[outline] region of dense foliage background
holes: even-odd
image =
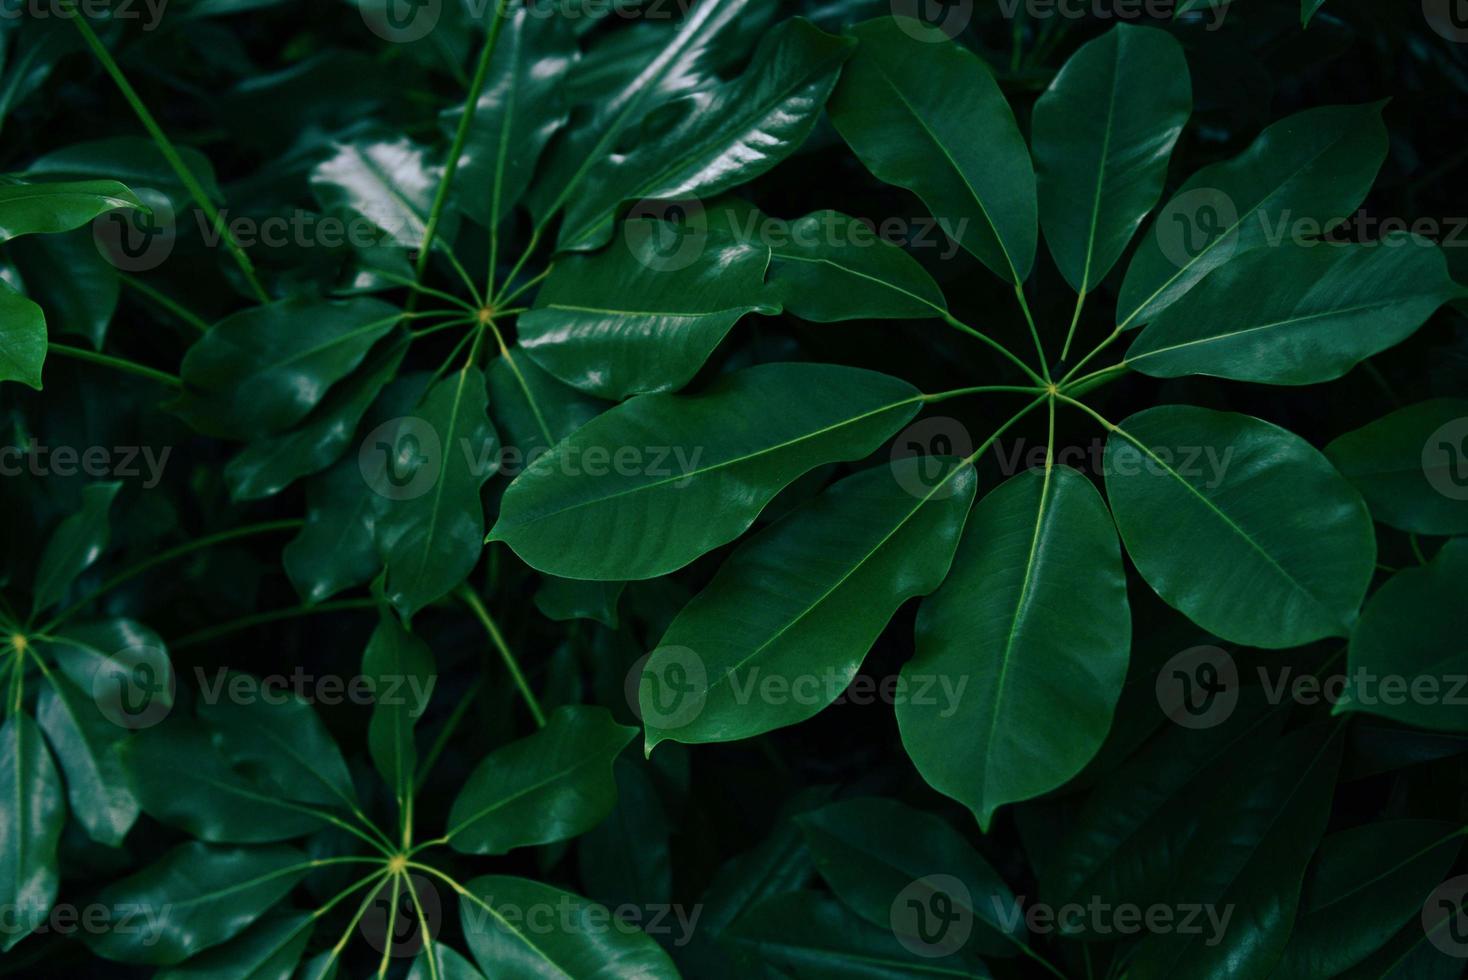
[[[1270,0],[1145,5],[962,2],[924,11],[953,41],[892,27],[920,5],[765,0],[544,5],[497,20],[486,2],[208,0],[71,6],[6,2],[1,70],[0,386],[6,707],[0,826],[5,972],[28,976],[477,976],[538,976],[1460,977],[1468,960],[1461,831],[1468,822],[1468,708],[1446,695],[1468,671],[1464,593],[1468,502],[1411,470],[1429,435],[1468,416],[1468,331],[1459,287],[1427,270],[1301,269],[1275,245],[1231,258],[1172,317],[1178,331],[1297,287],[1299,307],[1364,289],[1372,313],[1296,350],[1244,351],[1217,368],[1104,374],[1078,398],[1113,423],[1163,404],[1254,416],[1327,453],[1267,444],[1252,457],[1265,487],[1230,484],[1325,594],[1347,593],[1344,625],[1321,630],[1168,502],[1127,521],[1103,466],[1107,429],[1046,392],[1114,329],[1130,257],[1160,235],[1151,218],[1198,169],[1236,157],[1278,120],[1333,105],[1382,115],[1383,145],[1343,123],[1310,187],[1365,181],[1337,240],[1370,244],[1409,231],[1442,247],[1407,246],[1468,280],[1468,219],[1463,213],[1468,36],[1448,4]],[[919,600],[944,582],[963,522],[1029,534],[1036,509],[987,495],[1047,470],[1047,452],[1078,472],[1059,481],[1108,531],[1076,518],[1093,551],[1050,554],[1036,694],[992,726],[899,730],[898,680],[925,635]],[[1080,308],[1045,215],[1042,93],[1085,44],[1141,44],[1120,104],[1152,105],[1176,94],[1180,51],[1191,86],[1171,149],[1137,140],[1159,179]],[[871,369],[929,395],[988,385],[1026,390],[948,399],[772,471],[569,526],[534,524],[576,494],[585,472],[510,486],[525,460],[630,397],[652,419],[637,450],[720,454],[723,429],[796,427],[883,395],[868,375],[811,373],[815,364]],[[959,497],[841,601],[771,672],[820,674],[824,697],[806,709],[708,710],[696,732],[645,711],[671,665],[715,673],[786,591],[827,587],[800,527],[837,539],[878,523],[899,491],[854,484],[866,510],[841,511],[825,487],[891,465],[906,504],[934,485],[905,455],[967,456],[970,471],[944,462]],[[872,119],[876,51],[909,52],[903,79],[958,115],[993,98],[949,81],[970,66],[960,47],[986,63],[1041,168],[1044,238],[1019,296],[988,246],[937,234],[923,176],[944,169],[943,152]],[[796,219],[828,210],[868,221],[907,249],[877,266],[952,313],[933,314],[719,238],[725,217]],[[1359,667],[1442,682],[1440,695],[1336,711],[1313,685]],[[580,335],[576,315],[611,298],[622,312],[708,301],[697,322],[642,323],[633,340]],[[753,535],[784,534],[752,585],[695,605],[757,514]],[[494,915],[588,899],[645,927],[636,935],[578,912],[524,935]],[[967,613],[1012,581],[993,569],[950,605],[955,649],[984,645]],[[1006,740],[999,790],[954,790],[944,774]],[[449,448],[426,496],[406,493],[427,436],[403,420],[427,418]],[[673,167],[672,156],[712,144],[753,106],[768,137]],[[678,267],[676,236],[654,218],[705,224],[716,243]],[[167,910],[162,938],[115,929],[120,903]],[[465,417],[470,449],[502,464],[459,467],[440,420]],[[1222,693],[1227,710],[1196,723],[1184,677]],[[978,161],[1014,162],[1001,127],[974,132]],[[1096,119],[1063,111],[1050,124],[1052,148]],[[731,386],[755,392],[702,408],[672,400]],[[1361,515],[1318,523],[1321,500],[1339,492]],[[193,200],[200,190],[240,244],[231,250]],[[221,697],[234,671],[292,691],[272,703],[251,680]],[[466,90],[483,89],[480,115],[461,129]],[[1064,935],[1043,915],[1084,906]],[[1390,414],[1398,428],[1334,442]],[[101,928],[67,928],[90,909],[109,909]],[[171,162],[149,137],[153,120],[181,156]],[[1302,469],[1269,476],[1270,461],[1294,452]],[[985,444],[1038,391],[1040,407]],[[1138,930],[1118,908],[1165,914]],[[328,904],[378,865],[385,877]],[[1135,334],[1085,368],[1114,364]],[[424,928],[448,953],[421,957]]]

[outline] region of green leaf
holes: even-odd
[[[741,739],[805,720],[822,710],[844,691],[900,604],[938,588],[948,570],[977,483],[972,467],[949,458],[915,457],[856,473],[750,539],[728,559],[711,582],[672,622],[645,667],[639,690],[648,753],[663,739],[692,743]]]
[[[173,668],[163,640],[151,629],[133,620],[116,618],[78,625],[67,625],[61,633],[51,637],[31,639],[34,646],[47,652],[64,674],[79,690],[89,693],[104,714],[123,723],[145,727],[172,706],[172,695],[176,684]]]
[[[94,350],[100,350],[119,300],[120,282],[117,269],[101,253],[91,232],[84,229],[67,233],[26,238],[10,246],[7,251],[16,264],[29,296],[47,312],[50,331],[55,334],[73,334],[86,338]]]
[[[117,749],[128,731],[100,712],[90,690],[82,690],[64,676],[50,675],[37,700],[37,721],[49,743],[65,780],[70,811],[95,842],[114,847],[121,845],[141,811]]]
[[[1449,276],[1442,252],[1427,240],[1402,235],[1367,245],[1287,244],[1277,248],[1262,248],[1223,265],[1156,317],[1130,347],[1125,364],[1155,378],[1199,374],[1260,383],[1298,385],[1326,382],[1343,376],[1359,362],[1408,338],[1441,306],[1462,292]]]
[[[119,209],[143,209],[142,202],[125,186],[113,179],[31,184],[23,183],[0,185],[0,243],[28,234],[49,234],[69,231],[81,227],[103,213]]]
[[[1192,176],[1163,208],[1140,241],[1129,266],[1118,298],[1117,323],[1122,329],[1147,323],[1199,283],[1206,275],[1234,257],[1288,237],[1292,223],[1312,223],[1312,231],[1327,231],[1361,205],[1386,155],[1387,137],[1381,118],[1382,103],[1357,106],[1333,106],[1307,110],[1270,125],[1239,157],[1204,168]]]
[[[955,906],[981,926],[968,942],[980,953],[1002,957],[1016,955],[1016,942],[1023,942],[1023,927],[1018,917],[1011,923],[1004,912],[1015,908],[1016,898],[1000,876],[949,823],[933,814],[888,799],[862,798],[835,803],[797,817],[821,874],[846,905],[873,925],[893,929],[893,906],[914,881],[938,872],[955,878],[965,887],[954,896]]]
[[[374,529],[391,500],[374,491],[364,479],[358,459],[349,455],[308,483],[305,526],[283,550],[282,565],[303,602],[310,604],[320,602],[347,588],[370,582],[383,566],[376,548]]]
[[[20,711],[12,710],[0,730],[0,786],[5,787],[5,799],[0,811],[0,903],[8,910],[3,949],[8,951],[33,930],[46,922],[58,889],[57,851],[65,816],[61,781],[35,721]]]
[[[1194,105],[1188,67],[1181,45],[1164,31],[1121,24],[1076,50],[1035,104],[1032,123],[1040,220],[1050,252],[1066,281],[1080,293],[1092,292],[1114,266],[1144,218],[1160,200],[1172,152]]]
[[[1335,714],[1364,711],[1420,727],[1442,731],[1468,731],[1468,717],[1462,709],[1463,677],[1468,668],[1468,651],[1461,640],[1468,622],[1468,607],[1462,602],[1463,584],[1468,573],[1468,539],[1453,539],[1424,567],[1409,568],[1392,576],[1369,600],[1349,640],[1347,685],[1334,710]]]
[[[761,176],[797,150],[813,128],[853,45],[851,39],[827,34],[797,16],[780,23],[762,39],[748,67],[740,78],[658,108],[657,121],[677,120],[589,173],[584,189],[569,202],[559,241],[564,248],[596,248],[613,237],[613,220],[624,202],[710,197]]]
[[[109,516],[112,503],[121,487],[120,482],[90,484],[83,488],[81,510],[63,520],[52,534],[41,557],[33,589],[32,615],[38,615],[61,601],[76,578],[93,565],[107,547],[110,529]]]
[[[433,198],[442,175],[442,168],[428,163],[426,150],[405,137],[394,140],[362,141],[336,145],[332,156],[317,164],[310,174],[311,189],[325,211],[360,216],[383,233],[383,242],[407,248],[421,247]]]
[[[495,750],[472,771],[451,808],[446,836],[453,849],[468,854],[505,854],[514,848],[555,842],[581,834],[605,818],[617,801],[611,763],[636,733],[636,729],[617,724],[605,708],[566,705],[553,713],[542,730]]]
[[[398,333],[371,350],[358,369],[330,389],[325,396],[295,428],[250,444],[226,464],[224,474],[233,501],[259,500],[278,493],[299,478],[325,469],[349,448],[359,422],[382,388],[394,377],[410,344],[406,333]]]
[[[661,30],[655,37],[624,32],[638,39],[628,57],[634,65],[609,85],[598,86],[596,109],[571,128],[538,169],[530,200],[538,223],[546,223],[573,198],[582,182],[619,146],[622,134],[656,108],[665,99],[698,86],[707,62],[717,54],[717,42],[754,4],[749,0],[714,0],[693,6],[665,39]],[[558,236],[558,248],[574,247],[571,225],[564,222]]]
[[[356,793],[341,751],[312,706],[302,695],[265,684],[261,679],[219,668],[210,676],[198,675],[202,696],[197,707],[198,716],[211,730],[211,741],[236,771],[269,781],[284,799],[328,806],[354,806]],[[237,683],[244,696],[234,695]]]
[[[164,189],[181,196],[185,191],[176,174],[154,141],[144,136],[122,136],[75,143],[42,155],[27,167],[24,174],[28,179],[40,178],[48,180],[71,178],[94,179],[112,178],[128,185]],[[211,200],[219,204],[224,200],[211,163],[203,153],[191,147],[174,145],[175,150]]]
[[[291,977],[314,931],[315,917],[296,913],[267,918],[236,938],[222,945],[216,946],[174,968],[158,971],[154,980],[286,980]]]
[[[1301,19],[1302,27],[1308,25],[1312,17],[1323,5],[1326,0],[1301,0]]]
[[[946,232],[1004,280],[1022,284],[1032,268],[1038,238],[1035,176],[1029,154],[1011,109],[986,65],[972,52],[948,40],[938,29],[912,19],[879,18],[851,28],[860,45],[846,66],[829,106],[833,124],[870,172],[880,180],[910,190],[921,199]]]
[[[614,761],[613,772],[616,783],[616,804],[610,814],[577,841],[577,866],[585,892],[612,907],[627,905],[652,907],[670,902],[672,895],[672,874],[670,844],[673,825],[659,789],[659,774],[650,761],[625,752]]]
[[[520,348],[513,346],[491,361],[486,371],[491,414],[505,444],[504,473],[516,475],[553,445],[611,406],[558,381],[524,354]]]
[[[425,710],[437,677],[435,660],[426,643],[406,630],[385,608],[363,654],[362,675],[374,681],[374,704],[368,730],[368,749],[376,768],[393,792],[401,813],[407,805],[414,788],[417,760],[414,727]]]
[[[597,255],[569,257],[560,261],[538,295],[536,308],[518,318],[519,345],[532,360],[558,379],[592,395],[615,400],[641,393],[675,390],[688,383],[739,319],[752,311],[771,316],[781,309],[763,285],[770,258],[768,247],[736,240],[718,231],[702,233],[660,221],[636,219],[622,225],[624,240]]]
[[[902,318],[926,318],[943,315],[947,307],[943,293],[923,267],[901,247],[879,237],[869,224],[832,210],[815,212],[790,223],[749,212],[751,220],[773,227],[774,233],[769,240],[774,256],[769,279],[770,290],[788,312],[809,321],[826,323],[854,319]]]
[[[669,957],[645,932],[618,924],[609,909],[579,896],[534,881],[504,876],[484,876],[468,882],[460,896],[461,922],[471,953],[485,975],[505,980],[543,980],[555,977],[634,977],[640,980],[677,980],[678,973]]]
[[[47,350],[47,337],[45,317],[42,308],[7,285],[0,283],[0,381],[18,381],[38,391],[42,389],[42,368]]]
[[[563,621],[578,619],[592,619],[615,630],[618,622],[617,604],[627,583],[578,580],[546,575],[533,598],[537,610],[552,620]]]
[[[455,178],[455,193],[464,212],[481,225],[494,229],[510,213],[527,189],[542,151],[556,131],[564,126],[569,112],[563,97],[565,77],[579,55],[567,17],[538,17],[523,7],[507,14],[488,71],[486,84],[473,110],[473,118]],[[457,126],[462,109],[445,114],[446,120]]]
[[[389,422],[376,447],[382,453],[383,469],[374,472],[371,489],[390,498],[374,528],[387,572],[385,596],[405,619],[461,583],[477,562],[483,549],[484,515],[479,490],[500,465],[499,437],[487,417],[487,381],[478,368],[466,364],[461,370],[440,381],[427,391],[413,415]]]
[[[915,415],[921,395],[906,382],[873,372],[829,364],[765,364],[723,376],[698,394],[640,395],[592,420],[530,466],[507,490],[491,539],[506,541],[522,559],[540,571],[572,578],[641,579],[666,574],[742,534],[771,499],[798,476],[824,463],[865,457]],[[594,550],[583,546],[592,537],[600,542]]]
[[[1375,520],[1400,530],[1427,535],[1468,534],[1468,450],[1468,398],[1442,398],[1421,402],[1398,410],[1332,441],[1323,451],[1333,464],[1363,495]]]
[[[1073,469],[1057,466],[1019,474],[990,493],[974,508],[946,583],[919,609],[916,654],[901,670],[910,690],[939,687],[959,693],[949,698],[910,698],[895,709],[905,749],[929,785],[969,806],[985,830],[999,806],[1036,797],[1066,782],[1094,756],[1106,736],[1126,674],[1132,628],[1124,572],[1114,527],[1093,484]],[[1052,722],[1063,714],[1064,727]]]
[[[128,913],[133,929],[113,928],[84,934],[85,941],[97,955],[119,962],[168,966],[179,964],[200,951],[228,941],[244,931],[289,892],[310,870],[303,853],[284,846],[217,848],[191,841],[168,852],[161,860],[102,890],[94,901],[113,912],[115,922]]]
[[[1290,941],[1272,976],[1282,979],[1309,976],[1336,976],[1360,962],[1388,942],[1400,926],[1419,917],[1425,899],[1447,873],[1462,846],[1462,832],[1449,823],[1429,820],[1393,820],[1353,828],[1325,837],[1305,880],[1301,904]]]
[[[232,751],[239,750],[241,760],[249,758],[238,741],[227,745],[212,728],[194,720],[173,719],[137,733],[120,745],[119,751],[142,810],[160,822],[181,829],[202,840],[223,843],[259,843],[286,840],[323,829],[328,823],[296,800],[269,773],[252,771],[237,763]],[[307,795],[318,798],[319,794],[312,786]]]
[[[818,892],[798,891],[768,898],[738,920],[726,934],[729,945],[744,956],[764,966],[764,971],[751,970],[747,975],[769,975],[798,977],[802,980],[910,980],[923,977],[989,978],[989,971],[961,949],[949,955],[935,955],[914,941],[919,950],[905,949],[890,927],[876,929],[834,900]]]
[[[220,321],[184,355],[181,372],[186,391],[172,407],[194,427],[212,436],[245,440],[262,438],[301,423],[322,401],[332,385],[350,375],[367,356],[373,345],[391,331],[403,314],[382,301],[361,297],[334,301],[292,298],[244,310]]]
[[[1117,525],[1142,578],[1169,604],[1215,635],[1234,642],[1272,649],[1348,634],[1375,568],[1374,530],[1362,499],[1318,451],[1296,435],[1259,419],[1187,406],[1162,406],[1134,414],[1111,432],[1105,451],[1106,486]]]
[[[1177,875],[1168,904],[1174,909],[1202,906],[1193,928],[1150,933],[1138,944],[1127,975],[1136,980],[1187,980],[1220,977],[1267,978],[1277,963],[1288,940],[1308,863],[1327,822],[1343,739],[1334,725],[1298,731],[1271,746],[1233,781],[1221,787],[1204,808],[1198,831],[1185,851],[1175,859]]]

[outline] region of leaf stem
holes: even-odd
[[[494,334],[502,356],[514,376],[534,415],[548,448],[555,445],[557,441],[554,437],[538,404],[524,376],[506,344],[502,335],[492,319],[489,325]]]
[[[541,282],[549,276],[555,267],[552,261],[544,270],[501,298],[496,299],[494,303],[496,307],[511,303],[521,295]]]
[[[954,328],[970,335],[991,347],[1018,367],[1032,380],[1038,385],[1044,385],[1046,381],[1005,345],[961,321],[940,307],[935,307],[941,311],[944,321]]]
[[[48,345],[48,351],[61,356],[106,366],[149,379],[174,388],[181,388],[184,382],[177,376],[161,371],[121,358],[51,341]]]
[[[259,302],[268,304],[270,297],[258,280],[252,262],[235,240],[219,212],[210,200],[207,193],[144,104],[107,49],[92,29],[86,18],[73,12],[72,21],[103,68],[111,77],[157,146],[160,152],[198,206],[210,220],[214,230],[234,258]]]
[[[391,962],[391,958],[399,900],[402,885],[405,876],[403,871],[395,871],[391,874],[392,886],[392,895],[390,900],[383,945],[382,955],[377,975],[378,980],[384,980]]]
[[[996,392],[1027,393],[1032,394],[1044,394],[1048,392],[1048,388],[1029,386],[978,386],[955,389],[921,396],[923,402],[931,404],[966,395]]]
[[[1124,332],[1124,326],[1119,326],[1091,351],[1087,354],[1062,377],[1059,384],[1064,385],[1068,382],[1088,363],[1113,343]]]
[[[1014,286],[1015,292],[1029,329],[1039,360],[1044,382],[1049,383],[1051,379],[1049,374],[1048,363],[1035,321],[1026,298],[1022,283],[1016,282]]]
[[[416,278],[422,282],[440,223],[472,123],[476,107],[485,84],[492,56],[505,19],[507,0],[496,0],[494,11],[466,97],[465,103],[436,192],[425,229],[423,246],[419,253],[415,269]],[[471,292],[482,307],[483,302],[469,279]]]
[[[440,980],[437,952],[434,947],[434,938],[428,925],[426,915],[410,876],[405,872],[402,879],[406,885],[419,922],[419,928],[423,938],[424,948],[428,960],[430,980]]]
[[[1047,392],[1029,403],[1026,407],[1006,421],[971,454],[963,461],[965,465],[971,464],[1001,437],[1006,431],[1025,417],[1039,405],[1051,397]]]
[[[405,277],[398,276],[394,273],[373,269],[370,273],[387,281],[404,287],[416,292],[443,300],[459,307],[467,313],[472,314],[477,314],[478,310],[471,304],[459,297],[445,291],[432,288]]]
[[[1072,319],[1062,349],[1061,358],[1063,362],[1068,356],[1087,295],[1086,291],[1083,287],[1078,293]]]
[[[120,272],[119,277],[121,282],[140,293],[200,332],[205,334],[210,328],[210,324],[201,317],[193,313],[171,298],[133,276]]]
[[[509,290],[516,277],[537,248],[543,233],[543,227],[537,226],[532,232],[531,236],[524,249],[504,281],[504,289],[499,296],[495,297],[491,305],[500,306],[504,292]]]
[[[182,544],[153,556],[110,578],[97,588],[61,611],[39,630],[43,633],[49,633],[61,625],[79,610],[102,595],[143,573],[159,565],[199,550],[239,538],[260,534],[297,529],[305,525],[302,519],[287,519],[245,526],[217,533]]]
[[[169,648],[175,650],[186,648],[231,633],[272,622],[314,614],[376,607],[375,600],[364,598],[297,606],[247,616],[190,634],[169,643]]]
[[[543,728],[546,723],[544,712],[532,691],[516,659],[488,611],[475,593],[465,585],[461,585],[456,592],[459,596],[470,608],[481,622],[499,653],[538,727]]]

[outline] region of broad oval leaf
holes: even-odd
[[[1359,495],[1316,449],[1294,434],[1256,418],[1187,406],[1163,406],[1139,412],[1112,429],[1105,451],[1105,482],[1118,529],[1141,575],[1166,602],[1218,637],[1256,647],[1282,648],[1349,633],[1375,568],[1376,544],[1370,517]]]
[[[1442,252],[1428,241],[1403,234],[1365,245],[1296,244],[1258,249],[1222,266],[1158,315],[1137,338],[1125,357],[1126,366],[1157,378],[1197,374],[1270,384],[1302,385],[1331,381],[1344,375],[1359,362],[1408,338],[1441,306],[1464,292],[1450,279]]]
[[[174,968],[158,971],[154,980],[282,980],[291,977],[313,933],[317,917],[302,912],[265,917],[242,934],[226,943],[211,948]]]
[[[542,730],[491,752],[470,775],[451,808],[445,838],[453,849],[470,854],[502,854],[518,847],[549,843],[577,836],[604,819],[616,803],[616,788],[611,763],[637,732],[634,728],[617,724],[605,708],[566,705],[552,714]]]
[[[748,540],[723,565],[711,583],[688,604],[668,628],[645,667],[639,690],[648,751],[664,739],[693,743],[745,738],[804,720],[824,709],[846,688],[887,623],[903,602],[938,588],[947,572],[977,484],[972,466],[953,459],[913,457],[856,473]]]
[[[437,678],[435,659],[425,642],[405,629],[385,608],[362,656],[362,675],[374,682],[374,704],[368,727],[368,749],[375,767],[394,794],[401,813],[405,811],[415,786],[417,759],[414,727],[426,709]]]
[[[913,417],[923,396],[909,384],[884,374],[834,365],[783,363],[757,366],[723,376],[698,394],[656,394],[635,397],[592,420],[530,466],[507,490],[490,540],[506,541],[522,559],[540,571],[571,578],[625,580],[656,577],[684,566],[700,555],[741,535],[782,488],[819,464],[864,457]],[[595,550],[583,547],[591,539],[601,542]]]
[[[1468,731],[1468,715],[1461,705],[1464,673],[1468,671],[1468,650],[1462,641],[1468,624],[1468,604],[1463,603],[1463,587],[1468,578],[1468,539],[1451,539],[1426,566],[1409,568],[1392,576],[1369,600],[1349,641],[1347,685],[1334,710],[1336,714],[1365,711],[1416,726],[1441,731]]]
[[[568,257],[559,262],[537,297],[537,307],[518,318],[519,347],[539,366],[562,381],[592,395],[617,401],[641,393],[675,390],[689,382],[738,320],[752,311],[771,316],[781,309],[763,285],[771,254],[766,246],[734,239],[717,231],[708,234],[656,220],[636,219],[623,223],[623,239],[597,255]]]
[[[1119,23],[1104,35],[1082,46],[1064,65],[1034,107],[1032,124],[1040,219],[1048,247],[1066,281],[1080,293],[1092,292],[1117,262],[1143,220],[1161,197],[1171,153],[1192,111],[1192,90],[1187,62],[1180,44],[1164,31]]]
[[[641,980],[679,980],[673,962],[646,933],[620,924],[604,906],[560,889],[525,879],[501,876],[486,876],[470,880],[460,894],[461,920],[465,937],[476,962],[487,976],[509,980],[548,980],[555,977],[580,977],[637,978]]]
[[[1381,118],[1382,103],[1357,106],[1332,106],[1308,110],[1286,118],[1266,128],[1247,150],[1230,160],[1206,167],[1194,174],[1163,207],[1141,239],[1126,272],[1117,305],[1117,323],[1122,329],[1143,325],[1191,289],[1209,273],[1239,254],[1284,240],[1294,232],[1291,222],[1310,222],[1317,233],[1353,212],[1365,197],[1386,155],[1387,137]]]
[[[166,190],[181,203],[186,191],[172,167],[155,142],[145,136],[123,136],[75,143],[45,154],[30,163],[25,170],[25,176],[49,181],[76,178],[92,180],[111,179],[129,185]],[[187,146],[174,146],[175,151],[212,201],[222,203],[224,199],[210,161],[202,152]]]
[[[292,298],[244,310],[219,321],[185,355],[181,370],[185,392],[172,407],[198,430],[223,438],[254,439],[268,436],[301,422],[323,399],[331,386],[349,375],[403,316],[399,310],[378,300],[361,297],[336,301]]]
[[[80,689],[64,675],[46,673],[47,685],[37,700],[37,721],[49,742],[65,780],[71,812],[93,840],[111,847],[120,846],[141,812],[117,748],[128,732],[100,711],[91,692]]]
[[[563,96],[565,77],[579,55],[568,18],[535,16],[527,7],[508,12],[488,70],[487,82],[477,102],[455,178],[456,195],[464,212],[484,227],[496,228],[528,189],[538,158],[550,139],[566,122],[568,112]],[[463,109],[445,114],[456,126]]]
[[[101,214],[118,209],[143,209],[144,205],[126,186],[114,180],[89,180],[32,184],[16,183],[0,185],[0,242],[6,242],[21,235],[59,233],[82,227]]]
[[[880,180],[910,190],[921,199],[946,232],[1003,279],[1022,284],[1032,268],[1038,237],[1035,176],[1030,156],[1011,109],[986,65],[971,51],[947,39],[940,30],[918,21],[878,18],[850,29],[860,44],[844,70],[829,107],[833,124],[870,172]]]
[[[958,692],[951,698],[910,699],[897,705],[896,713],[905,750],[929,784],[969,807],[986,830],[999,806],[1032,798],[1059,786],[1082,769],[1103,743],[1125,678],[1132,626],[1119,544],[1101,496],[1087,478],[1069,467],[1054,466],[1017,475],[994,490],[974,507],[947,580],[919,609],[916,654],[901,670],[910,691],[918,685]],[[1068,720],[1063,729],[1052,723],[1061,714]]]
[[[1,945],[6,952],[47,920],[58,889],[57,851],[65,818],[65,806],[61,781],[42,736],[41,730],[28,714],[12,710],[0,728],[0,786],[4,787],[4,797],[0,807],[0,899],[9,916]]]
[[[112,913],[108,921],[121,923],[124,915],[134,928],[87,931],[83,937],[93,951],[109,960],[134,964],[175,965],[203,950],[236,937],[285,896],[309,872],[310,864],[300,851],[283,846],[218,848],[191,841],[172,850],[157,862],[99,892],[94,902]]]
[[[982,955],[1017,956],[1016,943],[1023,941],[1024,930],[1013,893],[998,874],[949,823],[935,815],[889,799],[861,798],[835,803],[796,817],[822,876],[847,906],[875,926],[894,928],[893,906],[914,881],[938,872],[958,879],[966,889],[955,896],[960,911],[982,926],[968,941]]]
[[[1362,494],[1377,521],[1407,532],[1431,535],[1452,535],[1468,533],[1468,412],[1468,398],[1444,398],[1425,401],[1397,410],[1359,429],[1343,434],[1325,447],[1325,455]]]
[[[469,364],[430,388],[412,415],[396,419],[377,430],[379,441],[368,451],[375,451],[380,464],[372,470],[371,492],[388,498],[373,526],[386,569],[385,595],[405,619],[444,595],[470,573],[483,549],[484,513],[479,490],[501,463],[499,438],[487,416],[487,385],[481,370]]]

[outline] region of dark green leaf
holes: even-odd
[[[313,932],[315,917],[303,914],[289,914],[266,919],[236,938],[190,959],[177,967],[161,971],[155,975],[155,980],[286,980],[292,975]]]
[[[874,372],[821,364],[767,364],[726,375],[695,395],[654,394],[636,397],[591,421],[526,470],[507,491],[491,539],[506,541],[527,563],[542,571],[575,579],[647,579],[680,568],[701,554],[742,534],[773,496],[799,475],[826,462],[862,458],[914,416],[922,396],[906,382]],[[595,550],[582,547],[591,535],[601,543]]]
[[[61,782],[38,725],[26,714],[12,710],[0,730],[0,786],[5,787],[4,803],[0,805],[0,902],[7,911],[7,920],[2,946],[6,951],[47,920],[58,888],[57,850],[66,813]]]
[[[118,209],[141,209],[143,205],[128,187],[114,180],[90,180],[52,183],[0,185],[0,242],[8,241],[20,235],[58,233],[80,228],[101,214]]]
[[[107,546],[110,532],[109,516],[112,504],[121,486],[119,482],[89,484],[83,489],[81,510],[64,520],[51,536],[41,557],[33,590],[33,614],[39,614],[60,602],[75,579],[96,562]]]
[[[1165,601],[1220,638],[1259,647],[1283,648],[1349,632],[1375,567],[1375,536],[1363,500],[1318,451],[1290,432],[1252,417],[1185,406],[1163,406],[1134,414],[1111,432],[1105,451],[1106,487],[1121,536],[1140,573]]]
[[[1032,123],[1040,218],[1049,249],[1065,279],[1080,293],[1092,292],[1117,262],[1143,220],[1161,196],[1171,153],[1192,111],[1192,91],[1187,62],[1180,44],[1163,31],[1120,24],[1082,47],[1069,59],[1035,105]]]
[[[1468,400],[1456,397],[1428,400],[1396,411],[1361,428],[1338,437],[1325,448],[1325,455],[1365,498],[1376,521],[1410,532],[1431,535],[1468,534],[1468,423]]]
[[[37,390],[42,389],[42,367],[47,351],[47,337],[45,317],[40,307],[7,285],[0,284],[0,381],[19,381]]]
[[[902,668],[909,690],[938,689],[953,692],[948,697],[911,698],[897,705],[897,717],[907,753],[929,784],[968,806],[986,830],[998,806],[1035,797],[1060,785],[1083,768],[1104,741],[1125,677],[1132,629],[1124,573],[1114,527],[1098,492],[1086,478],[1068,467],[1054,466],[1017,475],[982,499],[970,518],[948,579],[921,607],[917,628],[917,655]],[[1061,714],[1068,720],[1063,728],[1052,723]]]
[[[368,746],[374,765],[394,794],[401,812],[413,791],[417,761],[414,727],[424,711],[437,678],[434,658],[426,643],[403,628],[392,613],[384,609],[363,655],[362,674],[374,682],[374,705],[368,729]]]
[[[325,211],[344,213],[364,220],[383,234],[383,241],[407,248],[415,248],[422,244],[432,202],[441,174],[441,167],[427,163],[426,150],[405,138],[394,140],[366,141],[337,145],[333,156],[316,165],[310,176],[311,189]]]
[[[1029,277],[1038,238],[1035,173],[1012,111],[988,68],[974,53],[950,41],[935,27],[911,19],[879,18],[852,28],[860,44],[845,68],[830,104],[831,120],[859,158],[876,178],[914,192],[946,231],[1004,280],[1020,283]]]
[[[62,675],[49,675],[37,703],[37,722],[45,734],[64,776],[71,811],[94,841],[110,846],[119,846],[136,821],[140,809],[117,749],[128,730],[101,713],[90,691],[82,690]]]
[[[848,686],[877,638],[901,603],[938,588],[947,572],[977,484],[972,466],[950,459],[914,456],[850,476],[743,544],[673,622],[645,667],[639,690],[648,752],[663,739],[693,743],[746,738],[809,718],[827,706]]]

